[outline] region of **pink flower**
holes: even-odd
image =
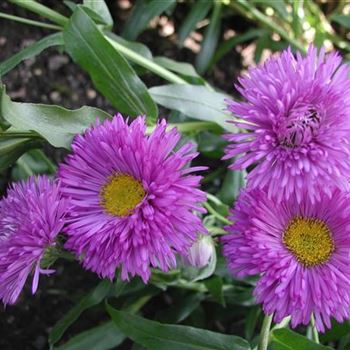
[[[305,188],[299,205],[293,195],[276,205],[275,197],[270,199],[265,191],[257,190],[245,190],[241,193],[235,208],[232,212],[231,221],[236,222],[226,228],[231,233],[223,238],[224,246],[223,251],[228,263],[229,268],[235,276],[261,275],[254,292],[257,302],[262,303],[265,314],[274,314],[274,321],[279,322],[285,317],[290,315],[292,327],[309,323],[311,314],[314,314],[317,329],[321,331],[331,327],[331,316],[340,322],[349,317],[350,303],[350,195],[335,189],[330,197],[320,193],[320,199],[312,203]]]
[[[114,278],[117,267],[121,267],[121,276],[123,280],[138,274],[147,283],[151,273],[150,267],[156,267],[166,271],[176,266],[176,254],[185,255],[195,240],[199,232],[205,232],[200,219],[194,212],[206,212],[200,205],[205,199],[205,194],[198,188],[201,177],[192,175],[193,171],[203,170],[203,167],[188,167],[189,162],[198,154],[193,152],[193,145],[187,143],[176,149],[175,148],[181,136],[175,129],[166,132],[166,121],[160,122],[149,136],[146,135],[145,118],[139,117],[128,126],[120,114],[110,120],[91,128],[82,136],[77,136],[72,146],[73,152],[61,166],[59,172],[64,196],[69,199],[72,206],[67,229],[68,239],[66,247],[76,253],[77,257],[81,259],[84,267],[97,273],[102,277]]]
[[[349,65],[341,65],[341,58],[336,52],[325,56],[324,49],[318,54],[316,49],[311,46],[306,56],[295,55],[288,49],[276,58],[272,58],[261,66],[249,69],[248,74],[239,80],[240,84],[237,88],[244,98],[243,102],[230,101],[228,107],[235,118],[231,121],[244,131],[226,136],[230,143],[226,150],[225,159],[239,157],[232,166],[232,169],[242,169],[252,165],[257,165],[248,175],[248,186],[252,188],[265,189],[271,198],[272,194],[276,200],[287,199],[295,193],[297,200],[301,202],[305,188],[312,201],[319,200],[321,191],[331,196],[333,186],[343,190],[349,190],[350,162],[350,94]]]
[[[28,181],[16,183],[8,190],[7,197],[0,201],[0,298],[5,305],[15,303],[29,275],[33,273],[32,291],[33,295],[37,290],[40,274],[49,274],[55,271],[42,269],[40,263],[47,249],[55,246],[56,237],[64,226],[67,207],[59,191],[59,183],[50,181],[47,177],[42,176],[37,178],[32,177]]]

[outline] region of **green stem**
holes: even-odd
[[[219,206],[225,205],[221,200],[214,195],[210,193],[207,193],[207,199],[212,202]]]
[[[37,134],[30,132],[14,132],[8,131],[10,132],[0,132],[0,138],[41,138],[41,136]]]
[[[289,316],[285,317],[280,323],[274,324],[276,325],[272,328],[273,330],[278,329],[284,328],[288,326],[290,322],[291,317]]]
[[[259,11],[259,10],[246,0],[234,0],[229,3],[231,7],[237,10],[245,16],[254,19],[259,22],[266,27],[280,35],[280,37],[290,43],[302,52],[306,54],[306,50],[304,45],[294,38],[291,37],[287,31],[270,18]]]
[[[49,29],[58,30],[62,30],[62,27],[55,25],[47,23],[37,21],[24,18],[17,16],[12,15],[1,12],[0,13],[0,18],[8,19],[14,21],[30,25],[34,26],[41,27]]]
[[[169,130],[175,127],[177,128],[179,132],[184,133],[194,132],[196,133],[198,132],[207,130],[220,131],[221,129],[217,124],[210,122],[186,122],[182,123],[174,124],[176,123],[170,123],[167,125],[167,129]],[[151,133],[155,130],[156,126],[149,126],[146,131],[147,135]]]
[[[204,207],[206,208],[208,212],[214,216],[223,223],[228,225],[233,223],[220,214],[212,207],[206,202],[205,204],[204,202]]]
[[[170,284],[171,287],[179,288],[189,290],[196,291],[202,293],[206,293],[208,290],[205,286],[204,284],[193,282],[188,282],[190,281],[180,279],[174,284]]]
[[[31,151],[31,155],[32,154],[43,161],[46,165],[50,173],[53,174],[56,172],[57,168],[55,164],[46,156],[42,150],[38,149],[35,149]]]
[[[305,4],[313,16],[318,18],[327,39],[331,41],[333,43],[340,48],[345,50],[350,51],[350,46],[348,42],[338,35],[337,34],[334,30],[331,24],[327,18],[316,3],[308,1],[306,1]]]
[[[117,42],[105,35],[105,37],[114,47],[117,50],[122,54],[128,59],[156,74],[168,81],[177,84],[188,84],[188,82],[177,75],[159,65],[154,62],[131,50],[121,44]],[[68,18],[33,0],[9,0],[13,3],[17,5],[27,9],[51,20],[59,25],[64,26],[68,22]]]
[[[21,158],[19,158],[16,163],[17,163],[18,166],[24,171],[27,176],[33,176],[34,174],[34,172],[32,170],[25,161]]]
[[[208,227],[208,229],[212,236],[218,236],[227,235],[228,233],[223,229],[219,227],[214,227],[215,226],[211,227]]]
[[[117,50],[121,53],[128,59],[156,74],[168,81],[177,84],[189,84],[185,80],[168,70],[164,68],[150,60],[135,52],[131,50],[119,43],[106,36],[105,37],[114,47]]]
[[[300,18],[299,16],[300,10],[302,10],[304,5],[303,2],[305,0],[297,0],[293,2],[293,13],[292,26],[295,40],[296,39],[301,36],[302,30],[302,25],[304,21],[304,18]]]
[[[9,0],[10,2],[19,6],[27,9],[37,14],[46,18],[63,27],[68,22],[68,18],[53,10],[33,0]]]
[[[258,346],[258,350],[267,350],[268,345],[269,341],[269,337],[271,324],[272,322],[273,314],[269,315],[266,315],[263,321],[262,329],[261,329],[259,342]]]
[[[319,343],[319,337],[317,329],[315,323],[314,315],[312,313],[311,318],[311,322],[310,320],[311,324],[312,334],[312,338],[315,343]]]

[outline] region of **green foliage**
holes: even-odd
[[[178,42],[181,47],[185,40],[191,32],[195,30],[196,26],[207,14],[214,3],[213,1],[203,0],[198,0],[193,3],[191,9],[187,15],[178,31]]]
[[[244,339],[234,336],[217,333],[192,327],[182,326],[178,326],[163,324],[116,310],[107,304],[107,310],[115,324],[129,337],[136,342],[141,344],[152,350],[179,350],[177,349],[187,350],[249,350],[250,346]]]
[[[214,2],[214,6],[210,20],[209,24],[204,34],[204,37],[200,52],[196,58],[196,66],[199,72],[202,74],[206,71],[214,54],[218,41],[220,33],[221,25],[221,14],[222,6],[220,1]]]
[[[12,56],[8,59],[0,63],[0,77],[4,75],[10,71],[18,65],[22,61],[27,59],[32,58],[39,54],[44,50],[50,47],[55,46],[63,46],[63,38],[62,33],[56,33],[48,36],[30,45],[21,51],[16,54]]]
[[[26,152],[30,149],[36,147],[38,147],[42,144],[36,140],[33,140],[29,138],[0,138],[0,171],[7,169],[9,167],[16,162],[16,161],[22,154]]]
[[[115,326],[113,321],[110,321],[103,324],[83,332],[76,336],[72,338],[66,343],[54,349],[57,350],[82,350],[80,349],[89,350],[107,350],[112,349],[119,345],[123,342],[125,338],[124,334],[120,332],[116,326]]]
[[[97,118],[103,120],[111,116],[101,110],[92,107],[84,106],[77,110],[68,110],[59,106],[38,104],[13,102],[5,92],[5,87],[0,84],[0,115],[17,130],[24,131],[34,131],[45,139],[55,147],[62,147],[69,148],[73,137],[78,133],[80,133],[95,122]]]
[[[135,40],[140,33],[145,29],[152,18],[159,15],[163,12],[167,10],[171,6],[172,6],[175,0],[165,0],[161,1],[155,0],[144,1],[142,0],[138,0],[135,5],[131,16],[128,22],[125,26],[123,32],[123,38],[130,40]]]
[[[54,344],[58,342],[64,333],[71,324],[75,322],[84,311],[102,302],[111,290],[111,285],[110,281],[103,280],[87,295],[80,300],[71,310],[67,312],[65,316],[61,319],[57,323],[52,329],[49,335],[49,343]]]
[[[186,115],[192,118],[205,121],[212,121],[216,123],[226,130],[233,131],[237,129],[232,125],[226,122],[229,118],[227,113],[224,112],[225,106],[225,99],[229,97],[224,94],[208,90],[206,87],[186,84],[176,84],[172,85],[168,85],[153,87],[149,89],[150,94],[157,103],[167,108],[177,110]]]
[[[271,339],[274,349],[275,350],[297,350],[295,349],[302,350],[332,350],[332,348],[321,345],[311,341],[303,336],[288,329],[277,329],[271,332]]]
[[[128,115],[133,116],[144,114],[148,116],[151,120],[157,118],[157,107],[148,93],[145,86],[125,59],[106,39],[94,23],[84,11],[78,6],[64,31],[64,37],[66,49],[73,59],[89,73],[97,89],[103,93],[117,110]]]

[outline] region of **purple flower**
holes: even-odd
[[[244,102],[230,101],[228,107],[236,119],[232,123],[244,130],[238,134],[227,135],[227,139],[231,142],[226,151],[225,159],[241,156],[232,166],[232,169],[242,169],[256,163],[255,167],[248,175],[248,186],[252,188],[266,189],[270,197],[273,193],[278,201],[296,192],[298,202],[302,200],[303,189],[308,188],[308,194],[312,200],[319,199],[321,190],[331,195],[332,186],[345,190],[349,190],[350,162],[350,93],[349,66],[341,64],[341,58],[336,52],[326,56],[323,49],[318,53],[314,47],[310,47],[307,55],[303,58],[299,53],[295,57],[289,49],[276,58],[272,58],[260,67],[249,69],[248,74],[239,80],[240,84],[237,88],[244,98]]]
[[[317,329],[324,332],[324,326],[331,328],[330,318],[334,317],[340,322],[349,317],[350,303],[350,193],[344,193],[337,189],[333,190],[330,198],[322,192],[318,201],[312,203],[305,188],[299,205],[293,196],[277,205],[274,198],[270,199],[265,191],[253,189],[242,191],[231,218],[235,223],[226,228],[231,233],[223,238],[224,246],[223,252],[232,273],[238,277],[250,275],[261,274],[254,293],[258,302],[263,304],[265,314],[274,314],[275,321],[279,322],[285,317],[290,315],[293,328],[300,323],[307,325],[313,312],[315,318]]]
[[[150,266],[157,267],[165,271],[176,266],[175,253],[185,255],[199,232],[205,232],[200,219],[194,212],[205,212],[199,204],[205,200],[205,194],[199,190],[200,176],[188,175],[204,167],[187,167],[188,163],[198,155],[193,152],[193,144],[187,143],[174,150],[181,136],[176,129],[166,131],[166,121],[160,122],[149,136],[146,135],[145,118],[139,117],[128,126],[120,114],[111,121],[106,121],[87,130],[84,136],[78,135],[72,145],[73,152],[59,170],[64,196],[70,199],[72,205],[67,233],[69,237],[65,247],[75,252],[83,262],[84,267],[97,273],[102,277],[114,278],[116,268],[121,267],[121,276],[123,280],[138,274],[146,283],[150,276]]]
[[[32,177],[28,181],[16,183],[8,190],[7,197],[0,201],[0,298],[5,305],[15,303],[29,275],[33,272],[32,293],[36,293],[40,274],[48,274],[55,271],[42,269],[40,263],[46,251],[55,245],[56,236],[60,233],[65,222],[66,204],[61,198],[58,182],[52,182],[47,178],[42,176],[37,178]]]

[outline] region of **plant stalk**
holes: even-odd
[[[105,36],[105,38],[109,41],[111,45],[128,59],[141,66],[158,75],[168,81],[177,84],[188,84],[185,80],[168,70],[150,60],[120,44],[109,37]]]
[[[220,214],[212,207],[210,205],[207,201],[205,204],[204,202],[204,207],[206,208],[208,212],[214,216],[220,221],[224,224],[227,225],[229,225],[233,223]]]
[[[273,314],[269,315],[266,315],[263,321],[262,329],[261,329],[259,342],[258,346],[258,350],[267,350],[268,345],[269,341],[270,329],[273,317]]]
[[[10,2],[19,6],[27,9],[39,15],[48,19],[62,27],[68,22],[68,18],[53,10],[46,6],[41,4],[34,0],[9,0]]]
[[[57,168],[55,164],[49,159],[41,149],[34,149],[30,152],[34,155],[42,160],[46,165],[50,173],[53,174],[56,172]]]
[[[230,2],[230,6],[238,11],[245,16],[249,18],[253,18],[254,19],[272,31],[277,33],[282,38],[304,53],[306,53],[306,50],[303,44],[294,38],[291,37],[286,30],[279,25],[270,18],[265,15],[256,8],[250,3],[246,0],[234,0]]]
[[[312,334],[312,338],[315,343],[319,344],[319,337],[317,329],[315,323],[315,319],[313,313],[311,316],[311,321],[310,319]]]
[[[62,27],[52,24],[46,23],[28,19],[22,17],[11,15],[6,13],[0,12],[0,18],[8,19],[14,21],[34,26],[41,27],[49,29],[58,30],[62,30]]]

